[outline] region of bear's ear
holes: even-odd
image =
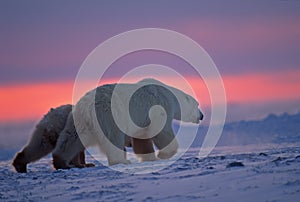
[[[186,94],[185,98],[188,103],[190,102],[190,99]]]
[[[156,97],[158,95],[158,91],[157,90],[156,85],[149,85],[148,90],[149,90],[149,94],[150,93]]]

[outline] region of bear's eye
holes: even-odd
[[[188,96],[185,96],[185,97],[188,103],[189,101],[190,103],[190,98],[189,100]]]

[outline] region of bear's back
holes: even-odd
[[[59,134],[63,129],[67,120],[69,114],[72,110],[72,105],[68,104],[69,105],[63,105],[53,109],[52,107],[50,110],[43,118],[38,124],[37,127],[43,127],[49,131],[53,131]]]

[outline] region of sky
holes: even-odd
[[[300,2],[295,0],[235,1],[114,1],[11,1],[1,0],[0,6],[0,123],[31,120],[38,120],[52,107],[56,107],[62,104],[71,103],[74,81],[81,65],[90,52],[100,44],[111,37],[126,31],[142,28],[158,28],[169,29],[183,34],[191,38],[204,48],[214,61],[223,79],[226,92],[228,112],[227,121],[245,120],[262,118],[271,113],[279,114],[284,112],[297,113],[300,109]],[[181,59],[173,55],[157,51],[141,51],[123,57],[111,65],[105,74],[102,83],[110,83],[116,81],[131,69],[140,65],[155,63],[169,66],[184,76],[192,86],[205,113],[210,114],[210,100],[207,89],[200,76],[196,74],[192,67]],[[176,80],[163,75],[170,84],[176,85]]]

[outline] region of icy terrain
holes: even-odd
[[[82,169],[60,170],[56,171],[51,168],[51,158],[47,157],[29,166],[29,173],[21,174],[14,172],[9,160],[0,162],[0,201],[68,201],[72,200],[79,201],[231,201],[298,201],[300,197],[300,147],[287,147],[246,153],[230,152],[230,148],[221,149],[208,157],[201,159],[197,159],[198,149],[192,149],[176,162],[162,171],[146,174],[134,174],[117,172],[102,165],[89,156],[87,161],[96,163],[96,167]],[[131,171],[154,166],[162,166],[168,162],[162,160],[157,162],[134,163],[130,165],[115,165]]]
[[[247,201],[296,201],[300,200],[300,113],[292,115],[284,114],[279,116],[271,115],[262,120],[252,121],[243,121],[226,124],[218,145],[208,157],[202,159],[198,159],[198,152],[206,132],[205,126],[200,126],[195,140],[188,152],[172,165],[167,166],[172,160],[138,163],[132,154],[127,155],[133,163],[129,165],[117,165],[111,168],[107,168],[90,156],[87,156],[87,162],[93,162],[97,166],[93,168],[62,170],[55,171],[52,167],[50,156],[28,166],[28,173],[22,174],[16,173],[11,165],[11,161],[16,152],[25,144],[30,136],[30,132],[34,126],[34,122],[19,124],[0,124],[0,201],[68,201],[72,200],[79,201],[220,201],[224,202]],[[145,174],[131,174],[140,171],[146,171],[152,168],[161,168],[166,167],[162,170]],[[123,173],[115,171],[114,169],[127,171]]]

